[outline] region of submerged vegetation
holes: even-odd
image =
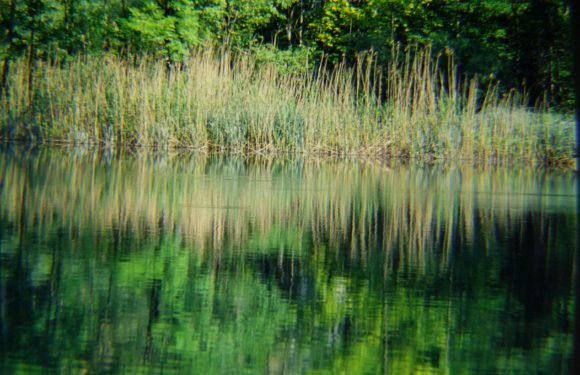
[[[62,142],[74,144],[122,145],[260,152],[295,152],[311,154],[362,154],[392,157],[463,159],[491,162],[522,161],[532,163],[567,163],[572,160],[574,144],[572,122],[563,116],[530,109],[525,96],[513,91],[501,94],[497,86],[479,87],[476,80],[461,79],[450,55],[435,55],[430,50],[394,51],[389,63],[382,64],[371,54],[361,55],[353,65],[339,64],[328,70],[325,63],[312,64],[305,55],[302,69],[285,70],[279,64],[265,63],[252,54],[209,49],[194,54],[181,65],[168,69],[167,63],[144,57],[131,61],[114,57],[77,57],[65,63],[39,61],[31,65],[25,59],[15,60],[11,66],[6,93],[0,104],[1,138],[6,139],[25,139],[37,142]]]

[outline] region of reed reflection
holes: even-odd
[[[318,372],[499,371],[567,370],[571,349],[572,294],[575,235],[574,177],[568,174],[453,167],[425,167],[292,158],[250,158],[198,155],[153,156],[52,151],[4,153],[0,158],[1,183],[0,198],[0,254],[2,261],[2,366],[10,370],[35,366],[57,372],[78,370],[145,373],[161,365],[165,373],[205,369],[210,373],[251,371],[279,373]]]

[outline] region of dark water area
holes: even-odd
[[[194,155],[159,156],[63,149],[24,150],[4,148],[0,154],[0,374],[56,373],[103,374],[274,374],[319,373],[336,374],[481,373],[563,374],[571,372],[574,324],[576,249],[576,182],[573,173],[527,169],[394,165],[374,162]]]

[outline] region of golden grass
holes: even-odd
[[[169,72],[163,62],[156,62],[145,57],[132,62],[113,57],[79,57],[67,63],[36,62],[30,88],[26,60],[14,61],[9,79],[9,96],[0,103],[0,136],[4,139],[25,139],[40,142],[158,147],[170,149],[188,148],[250,152],[295,152],[311,154],[360,154],[381,156],[476,160],[497,162],[518,161],[533,163],[572,163],[574,145],[573,122],[561,116],[524,107],[525,98],[517,93],[501,94],[495,85],[483,90],[472,80],[460,80],[451,56],[435,56],[428,50],[395,53],[388,65],[383,66],[372,56],[361,56],[352,69],[342,64],[329,71],[324,63],[307,72],[281,73],[272,64],[258,64],[253,56],[208,49],[195,53],[183,66]]]

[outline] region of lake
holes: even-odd
[[[234,374],[521,373],[569,374],[572,360],[577,229],[575,176],[568,172],[521,168],[501,168],[305,158],[287,156],[263,157],[187,154],[164,155],[78,149],[26,149],[3,146],[0,155],[0,373],[191,374]]]

